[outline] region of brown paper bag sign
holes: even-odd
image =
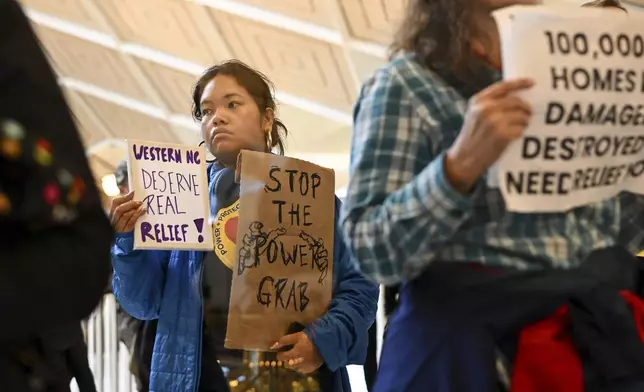
[[[233,274],[225,348],[267,351],[280,338],[285,335],[293,321],[307,326],[326,312],[332,295],[335,213],[335,180],[333,171],[301,160],[257,152],[243,151],[239,157],[237,173],[240,184],[240,196],[236,241],[237,251]]]

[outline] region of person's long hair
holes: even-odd
[[[596,1],[591,1],[583,4],[582,7],[593,7],[614,8],[618,8],[626,12],[628,12],[624,6],[622,4],[620,0],[594,0]]]
[[[473,9],[471,0],[408,0],[405,14],[395,34],[394,39],[390,47],[390,58],[395,57],[398,53],[407,52],[416,54],[421,61],[431,69],[447,69],[459,79],[465,81],[471,80],[475,75],[471,60],[472,58],[470,44],[472,38],[478,35],[476,27],[472,22],[471,14]]]

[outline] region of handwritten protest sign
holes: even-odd
[[[307,325],[325,313],[331,297],[333,274],[333,256],[335,215],[334,176],[333,171],[304,161],[268,154],[244,151],[240,155],[238,166],[240,193],[237,239],[237,260],[234,268],[225,347],[232,349],[267,350],[281,337],[286,335],[292,322]]]
[[[134,230],[134,249],[156,249],[213,250],[212,230],[207,218],[210,214],[205,156],[204,147],[198,147],[160,143],[147,141],[128,140],[129,188],[135,192],[135,198],[142,201],[147,213],[139,219]]]
[[[510,145],[490,174],[489,184],[498,183],[509,210],[520,212],[555,212],[601,201],[626,191],[644,194],[644,40],[644,17],[605,9],[557,7],[512,7],[495,12],[501,36],[504,78],[529,77],[537,84],[521,96],[532,106],[533,116],[523,138]]]

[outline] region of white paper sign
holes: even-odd
[[[644,17],[619,10],[539,6],[506,8],[495,13],[501,35],[504,78],[529,77],[537,84],[521,96],[532,106],[533,116],[523,138],[509,147],[490,173],[496,173],[496,179],[509,210],[519,212],[558,212],[608,199],[625,190],[644,195]]]
[[[135,240],[134,249],[152,249],[213,250],[212,228],[208,218],[210,214],[205,154],[204,147],[198,147],[134,140],[128,140],[128,164],[130,189],[134,191],[136,200],[142,200],[147,213],[137,221],[134,232]]]

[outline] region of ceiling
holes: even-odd
[[[176,143],[197,144],[200,140],[198,129],[190,117],[190,90],[198,75],[209,65],[231,58],[238,58],[261,70],[276,84],[279,107],[278,115],[290,130],[287,146],[287,155],[309,160],[336,170],[338,189],[346,185],[350,138],[351,109],[362,79],[385,61],[386,45],[391,29],[402,8],[401,0],[34,0],[20,0],[50,57],[74,113],[94,171],[98,178],[110,173],[124,156],[123,139],[134,138]]]
[[[290,130],[286,154],[335,169],[338,192],[346,185],[351,131],[351,108],[363,79],[386,61],[386,46],[406,0],[20,0],[48,52],[76,118],[96,179],[112,172],[117,163],[124,158],[123,139],[132,138],[196,145],[200,140],[197,126],[190,117],[190,90],[197,77],[209,65],[232,58],[241,59],[268,75],[276,85],[280,117]],[[546,3],[562,2],[567,0],[550,0]]]

